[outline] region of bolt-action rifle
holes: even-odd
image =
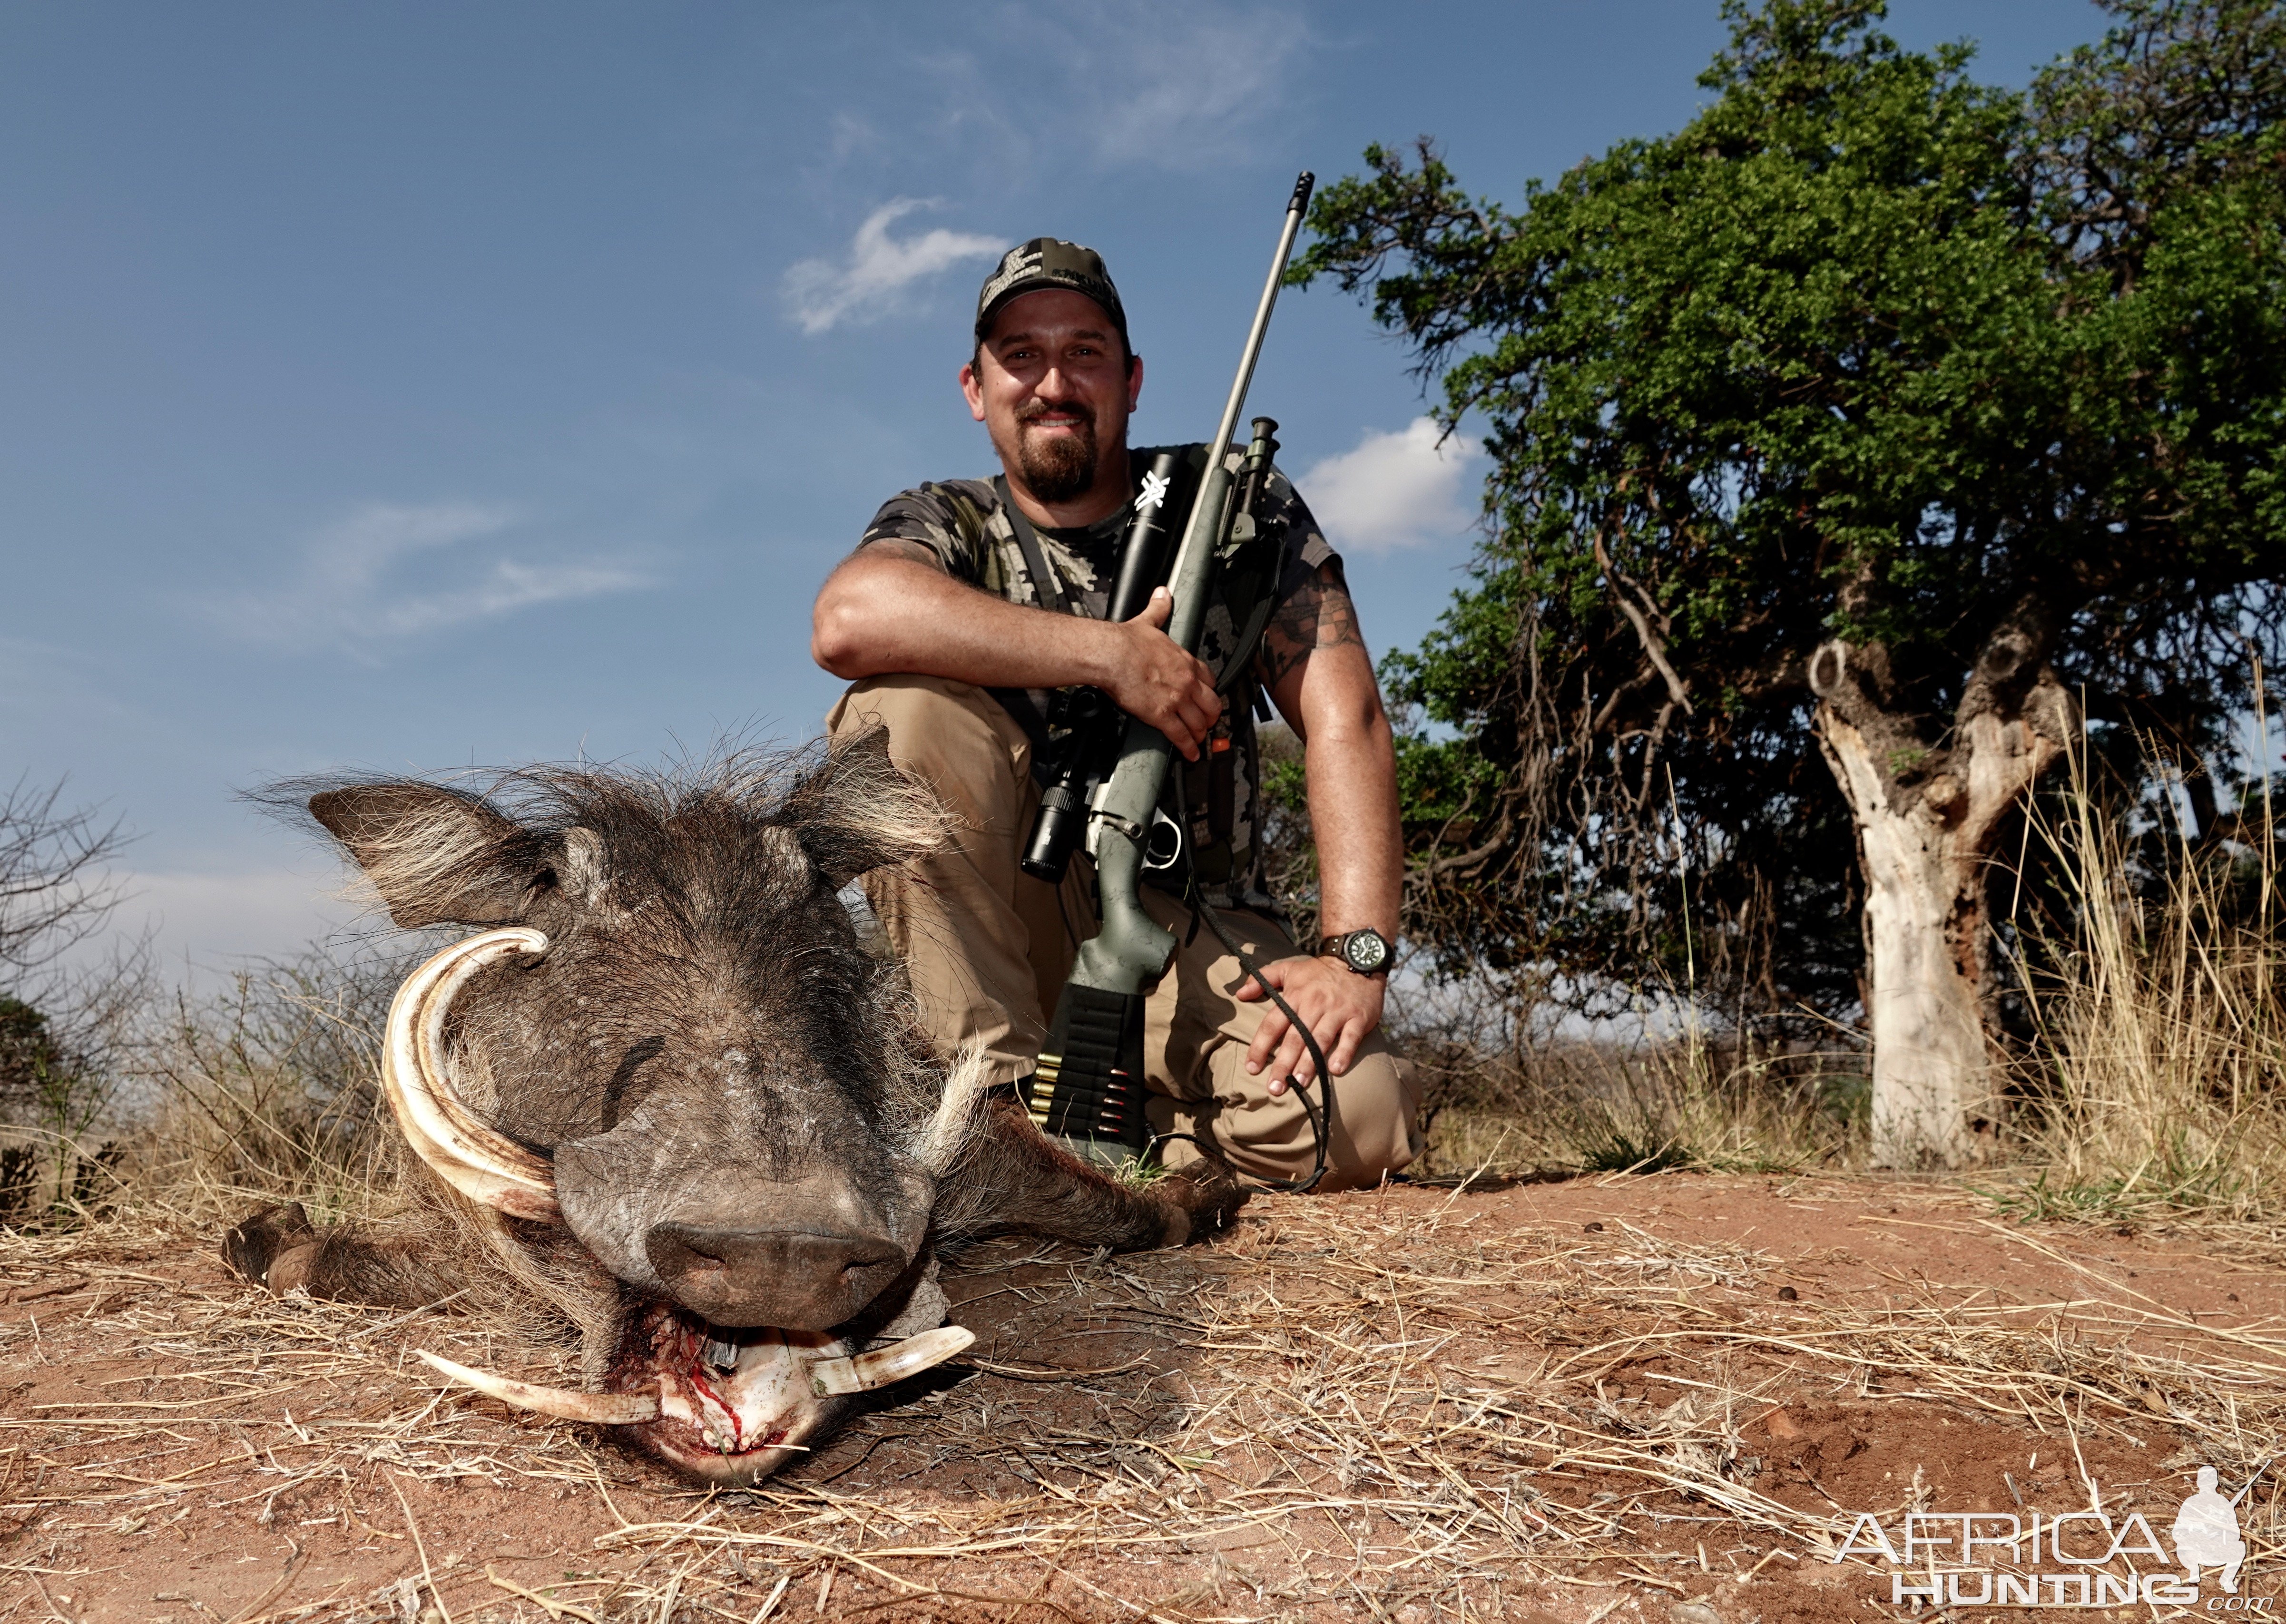
[[[1170,869],[1183,859],[1183,829],[1159,813],[1172,748],[1159,729],[1118,712],[1103,695],[1084,689],[1066,697],[1066,724],[1021,866],[1038,879],[1060,881],[1074,845],[1084,839],[1096,866],[1100,926],[1079,949],[1028,1090],[1028,1107],[1041,1129],[1082,1155],[1114,1163],[1142,1155],[1147,1145],[1142,1044],[1144,996],[1166,973],[1177,937],[1143,911],[1139,887],[1146,870]],[[1253,608],[1225,591],[1240,639],[1224,664],[1225,695],[1245,704],[1252,653],[1273,599],[1285,540],[1263,512],[1277,445],[1272,419],[1255,418],[1251,443],[1234,473],[1227,457],[1281,280],[1314,184],[1307,171],[1298,177],[1224,412],[1195,470],[1170,452],[1148,469],[1115,579],[1108,617],[1131,619],[1163,580],[1174,599],[1165,634],[1187,652],[1195,653],[1207,612],[1223,586],[1243,586]],[[1165,559],[1169,512],[1196,476],[1170,572]]]

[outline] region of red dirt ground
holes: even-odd
[[[1313,1449],[1307,1416],[1362,1414],[1357,1381],[1307,1398],[1297,1422],[1185,1455],[1173,1429],[1218,1400],[1304,1371],[1290,1318],[1266,1330],[1271,1299],[1342,1347],[1423,1345],[1424,1415],[1462,1415],[1454,1394],[1501,1397],[1517,1414],[1654,1416],[1714,1384],[1735,1393],[1733,1478],[1810,1523],[1859,1510],[2073,1510],[2087,1504],[2086,1478],[2165,1532],[2225,1409],[2258,1432],[2286,1394],[2286,1278],[2241,1239],[1997,1221],[1989,1202],[1925,1183],[1672,1175],[1461,1193],[1414,1187],[1250,1205],[1234,1233],[1204,1248],[1104,1260],[1069,1251],[989,1251],[946,1283],[981,1359],[1018,1370],[947,1369],[903,1388],[763,1494],[712,1499],[579,1431],[441,1386],[405,1352],[418,1344],[513,1367],[478,1325],[262,1300],[229,1280],[202,1240],[109,1229],[79,1241],[0,1242],[0,1619],[230,1624],[287,1617],[352,1620],[774,1618],[1374,1619],[1780,1624],[1896,1615],[1883,1573],[1592,1458],[1517,1442],[1497,1471],[1459,1456],[1444,1556],[1406,1497]],[[2012,1416],[1971,1401],[1977,1384],[1907,1383],[1848,1359],[1832,1328],[1939,1309],[2088,1340],[2192,1351],[2210,1328],[2249,1350],[2258,1376],[2216,1393],[2149,1390],[2140,1415],[2100,1394]],[[986,1529],[1004,1505],[1095,1527],[1113,1484],[1219,1531],[1155,1545],[1060,1533],[918,1557],[923,1523]],[[2266,1477],[2240,1510],[2251,1537],[2246,1595],[2278,1589],[2277,1502]],[[1565,1534],[1502,1570],[1456,1515],[1473,1509]],[[1827,1336],[1797,1362],[1762,1348],[1728,1365],[1708,1327]],[[1324,1491],[1254,1526],[1238,1514],[1285,1471]],[[698,1518],[743,1542],[664,1541],[645,1525]],[[1392,1447],[1418,1431],[1391,1379],[1380,1409]],[[1740,1260],[1675,1278],[1659,1249]],[[1462,1264],[1530,1257],[1479,1278]],[[1576,1278],[1664,1284],[1573,1289]]]

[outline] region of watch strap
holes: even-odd
[[[1333,956],[1354,974],[1378,974],[1386,973],[1393,945],[1376,930],[1369,926],[1321,939],[1319,950],[1320,956]],[[1348,951],[1349,944],[1353,939],[1362,935],[1371,935],[1381,941],[1383,946],[1383,962],[1369,971],[1361,971],[1351,961]]]

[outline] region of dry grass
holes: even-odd
[[[537,1433],[448,1402],[406,1371],[411,1344],[458,1351],[461,1358],[529,1359],[480,1320],[453,1314],[450,1303],[405,1315],[304,1300],[279,1301],[175,1263],[193,1239],[171,1225],[135,1215],[52,1236],[11,1235],[0,1243],[0,1281],[28,1311],[0,1348],[22,1370],[91,1369],[75,1383],[103,1396],[42,1401],[43,1384],[25,1381],[33,1400],[0,1424],[0,1514],[22,1573],[43,1571],[25,1536],[38,1530],[51,1545],[94,1532],[155,1539],[191,1520],[249,1523],[251,1533],[289,1529],[309,1541],[318,1499],[346,1533],[402,1544],[406,1525],[390,1497],[392,1479],[447,1484],[469,1479],[591,1490],[600,1481],[595,1457],[575,1435]],[[276,1616],[359,1617],[341,1596]]]
[[[2165,871],[2133,889],[2140,865],[2117,822],[2102,817],[2084,789],[2074,789],[2057,820],[2037,827],[2066,878],[2070,920],[2042,943],[2046,967],[2022,971],[2022,997],[2037,1029],[2023,1162],[2011,1201],[2032,1211],[2130,1217],[2160,1211],[2199,1211],[2228,1220],[2276,1215],[2286,1190],[2286,971],[2281,961],[2274,837],[2266,797],[2238,841],[2195,847],[2180,837]]]
[[[2032,1037],[2018,1058],[2015,1106],[2003,1162],[1976,1179],[2006,1212],[2109,1222],[2189,1216],[2264,1231],[2286,1214],[2286,899],[2273,865],[2280,846],[2266,798],[2229,825],[2230,838],[2191,844],[2175,826],[2176,848],[2156,863],[2084,783],[2074,781],[2028,838],[2047,849],[2063,906],[2045,919],[2025,906],[2014,919],[2022,946],[2008,971]],[[1841,1170],[1864,1163],[1869,1085],[1863,1053],[1771,1052],[1685,1036],[1628,1044],[1564,1042],[1491,1048],[1446,1037],[1432,1021],[1425,1035],[1433,1099],[1446,1103],[1419,1173],[1448,1179],[1480,1168],[1512,1174],[1692,1167],[1717,1171]]]
[[[379,1035],[393,989],[421,951],[418,946],[311,951],[295,959],[244,967],[219,992],[153,998],[118,1042],[118,1075],[103,1080],[104,1108],[77,1140],[79,1186],[72,1199],[1,1216],[41,1227],[72,1227],[121,1206],[193,1227],[225,1226],[256,1204],[288,1199],[302,1200],[321,1221],[369,1211],[391,1198],[400,1147],[375,1087]]]
[[[1448,1179],[1482,1170],[1515,1174],[1533,1171],[1583,1173],[1691,1168],[1723,1171],[1788,1171],[1862,1163],[1868,1137],[1863,1057],[1845,1053],[1766,1052],[1746,1045],[1718,1046],[1685,1038],[1619,1045],[1589,1043],[1550,1044],[1495,1060],[1462,1059],[1438,1079],[1452,1101],[1438,1111],[1416,1177]]]
[[[752,1494],[689,1495],[574,1427],[533,1420],[435,1384],[406,1354],[414,1344],[546,1377],[566,1369],[450,1312],[391,1316],[312,1301],[276,1302],[152,1264],[165,1239],[141,1222],[0,1243],[0,1273],[50,1306],[44,1334],[17,1325],[5,1356],[107,1345],[154,1361],[111,1383],[114,1399],[38,1402],[8,1421],[0,1514],[28,1533],[8,1552],[18,1571],[71,1572],[55,1541],[198,1519],[376,1546],[463,1620],[550,1618],[750,1620],[773,1595],[800,1616],[890,1605],[892,1617],[1504,1618],[1533,1597],[1604,1602],[1706,1589],[1707,1548],[1806,1573],[1845,1524],[1832,1501],[1777,1485],[1753,1427],[1777,1406],[1821,1399],[1903,1412],[1986,1417],[2072,1459],[2117,1439],[2166,1443],[2242,1480],[2286,1430],[2286,1338],[2274,1324],[2224,1328],[2169,1308],[2022,1231],[2006,1243],[2046,1257],[2078,1287],[2050,1302],[1976,1301],[1927,1289],[1869,1305],[1773,1301],[1784,1265],[1738,1244],[1685,1244],[1620,1222],[1591,1235],[1512,1224],[1459,1193],[1437,1202],[1273,1198],[1216,1249],[1108,1259],[1013,1244],[974,1256],[955,1288],[966,1321],[996,1328],[966,1373],[895,1394],[809,1469]],[[501,1573],[437,1508],[454,1482],[516,1498],[501,1525],[589,1517],[543,1573]],[[394,1589],[247,1611],[254,1619],[383,1620],[412,1592]],[[2247,1517],[2257,1570],[2285,1555],[2273,1505]],[[1912,1222],[2001,1234],[1926,1192]],[[1890,1515],[1928,1502],[1918,1472],[1884,1503],[1849,1506]]]

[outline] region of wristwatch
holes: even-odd
[[[1320,954],[1336,956],[1348,969],[1363,975],[1379,974],[1388,969],[1392,950],[1389,940],[1374,928],[1367,927],[1324,939],[1319,950]]]

